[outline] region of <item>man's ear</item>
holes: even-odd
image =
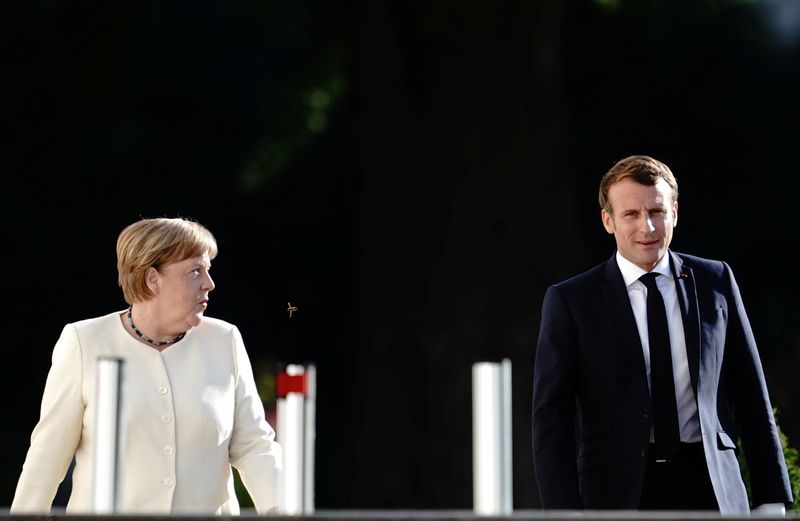
[[[610,234],[614,234],[615,229],[612,215],[603,208],[601,211],[601,217],[605,230]]]
[[[145,274],[145,281],[148,287],[153,294],[154,295],[158,295],[160,284],[160,275],[158,271],[153,267],[149,267]]]
[[[678,203],[676,200],[673,204],[673,228],[677,227],[678,217]]]

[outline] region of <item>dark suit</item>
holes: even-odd
[[[641,342],[625,284],[614,255],[608,262],[546,290],[534,367],[533,432],[534,467],[543,509],[639,509],[648,454],[652,409]],[[740,436],[750,471],[753,504],[792,502],[791,490],[757,348],[734,276],[726,263],[670,252],[672,269],[682,313],[690,375],[697,402],[705,459],[721,513],[749,511],[749,501],[740,473],[735,440]]]

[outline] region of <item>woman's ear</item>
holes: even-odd
[[[160,284],[160,275],[156,268],[150,266],[145,273],[145,281],[148,287],[153,294],[154,295],[158,295]]]

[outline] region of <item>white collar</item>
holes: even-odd
[[[638,281],[639,278],[647,272],[624,257],[618,250],[616,253],[616,260],[626,286],[627,287]],[[672,274],[670,267],[669,250],[659,261],[655,267],[650,271],[656,272],[665,277],[672,279]]]

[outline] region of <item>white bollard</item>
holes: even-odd
[[[306,367],[292,363],[282,372],[277,375],[277,438],[283,449],[283,478],[279,484],[279,511],[285,514],[292,515],[314,513],[314,466],[316,371],[313,365]]]
[[[473,512],[479,515],[510,515],[513,510],[513,494],[512,471],[513,466],[511,416],[511,361],[505,358],[501,363],[483,362],[473,364],[472,371],[473,393]]]
[[[501,364],[502,384],[502,406],[503,414],[502,418],[503,446],[502,445],[503,469],[502,509],[504,514],[511,514],[513,511],[513,442],[512,419],[513,410],[512,403],[512,367],[511,360],[506,358],[502,360]]]
[[[304,486],[303,490],[304,494],[303,511],[304,514],[313,514],[315,509],[314,494],[315,475],[314,473],[315,461],[315,442],[316,430],[315,426],[316,404],[316,367],[310,364],[306,369],[305,423],[304,448],[304,469],[303,478]]]
[[[121,426],[123,359],[108,357],[97,358],[95,401],[96,406],[95,417],[95,440],[93,450],[92,512],[96,514],[115,514],[117,509],[120,471],[121,464],[120,460],[122,439]]]

